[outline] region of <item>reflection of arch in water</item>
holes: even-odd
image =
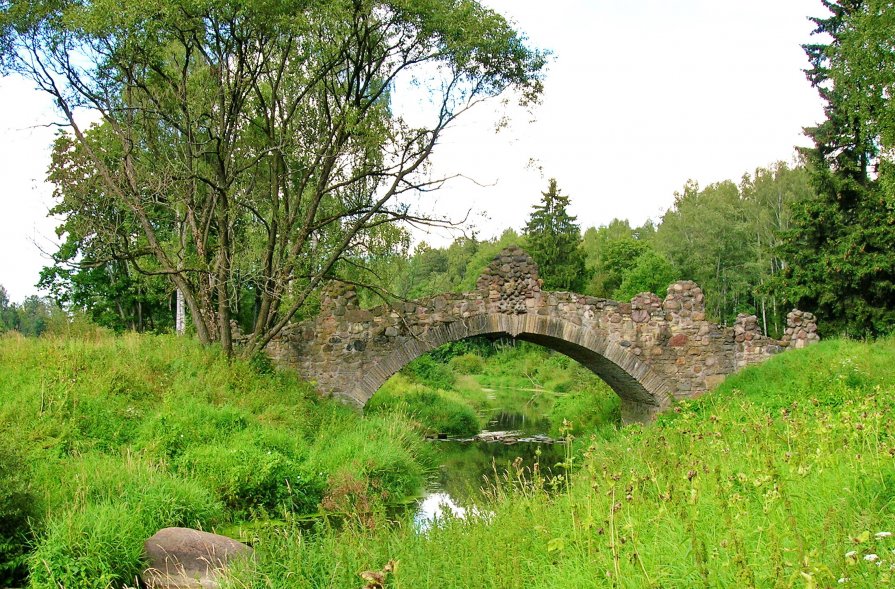
[[[363,406],[390,377],[414,359],[444,344],[479,335],[503,335],[538,344],[566,355],[577,361],[603,379],[621,397],[622,417],[624,422],[645,421],[669,404],[671,396],[666,380],[628,349],[609,340],[602,331],[593,327],[585,327],[557,318],[531,314],[510,315],[499,313],[490,313],[467,318],[433,327],[418,337],[409,339],[368,368],[347,395],[354,402]]]

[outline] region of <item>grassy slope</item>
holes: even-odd
[[[558,480],[559,493],[546,492],[551,483],[530,472],[512,473],[495,488],[488,515],[466,521],[449,521],[421,536],[409,527],[357,526],[341,531],[307,535],[291,525],[260,535],[258,572],[236,575],[235,587],[360,587],[360,571],[381,569],[391,558],[399,562],[384,586],[410,589],[468,587],[510,588],[645,587],[877,587],[892,583],[895,537],[875,536],[895,529],[895,341],[871,344],[832,340],[803,351],[789,352],[727,380],[720,389],[696,402],[684,403],[649,427],[626,427],[608,441],[594,442],[574,459],[580,468],[568,484]]]
[[[429,453],[417,432],[398,416],[361,417],[336,403],[319,400],[309,387],[288,373],[262,374],[244,362],[229,363],[219,353],[183,338],[128,335],[120,338],[97,332],[88,338],[29,340],[13,336],[0,337],[0,448],[0,488],[15,483],[17,495],[0,494],[0,518],[17,517],[14,531],[0,525],[0,586],[21,576],[22,543],[29,540],[27,562],[33,587],[103,587],[131,582],[140,569],[141,542],[161,527],[179,524],[215,530],[254,518],[293,517],[323,508],[337,512],[358,508],[365,512],[393,498],[416,492],[423,481]],[[23,508],[31,520],[25,524]]]

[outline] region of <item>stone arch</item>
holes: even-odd
[[[601,331],[587,328],[559,318],[532,314],[509,315],[502,313],[488,313],[459,320],[433,327],[418,337],[408,340],[373,364],[355,384],[348,397],[363,406],[389,378],[414,359],[444,344],[476,336],[504,334],[525,341],[529,341],[559,352],[574,359],[603,379],[620,396],[622,403],[622,418],[625,423],[649,421],[655,413],[667,407],[673,397],[666,380],[647,364],[626,348],[612,341]]]

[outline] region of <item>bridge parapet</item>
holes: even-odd
[[[366,310],[359,308],[354,288],[337,282],[326,289],[319,317],[293,326],[268,348],[273,359],[292,366],[316,384],[321,391],[362,407],[387,379],[419,355],[446,343],[478,335],[507,336],[538,343],[572,357],[604,379],[621,397],[625,420],[646,420],[673,400],[702,394],[739,368],[765,359],[787,347],[802,347],[818,340],[812,314],[793,311],[788,322],[787,336],[779,342],[760,334],[754,316],[741,316],[731,329],[706,321],[704,295],[700,287],[690,280],[670,284],[664,300],[652,293],[640,293],[627,303],[567,292],[543,291],[536,263],[520,248],[509,248],[500,253],[478,279],[476,290],[393,303]]]

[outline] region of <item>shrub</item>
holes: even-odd
[[[558,397],[549,415],[551,435],[558,436],[564,419],[572,424],[572,433],[579,435],[586,433],[598,433],[606,428],[613,429],[619,426],[621,421],[620,399],[607,385],[584,390],[566,393]]]
[[[484,368],[484,361],[480,356],[470,353],[465,354],[452,358],[450,362],[450,366],[454,372],[461,374],[481,374]]]
[[[306,469],[327,480],[327,486],[324,502],[349,481],[359,481],[367,504],[381,504],[387,501],[403,499],[414,494],[422,487],[428,470],[434,466],[431,451],[428,445],[401,415],[370,415],[359,421],[349,430],[344,423],[335,423],[324,428],[311,448]]]
[[[417,384],[410,383],[399,374],[391,379],[373,397],[366,407],[367,414],[391,412],[400,412],[419,424],[426,434],[444,434],[452,436],[472,436],[479,432],[481,424],[478,415],[470,405],[447,397],[442,393],[430,391]]]
[[[414,391],[402,397],[402,403],[398,408],[409,416],[418,421],[431,433],[438,433],[453,436],[471,436],[477,434],[481,428],[479,417],[471,407],[460,402],[449,399],[436,392],[424,391]]]
[[[450,389],[453,385],[455,381],[455,376],[448,366],[438,362],[428,355],[423,355],[407,365],[405,372],[411,376],[413,380],[419,383],[435,389]]]

